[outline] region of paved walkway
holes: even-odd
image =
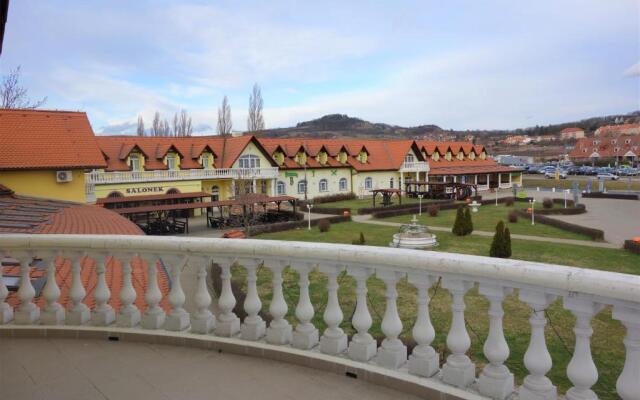
[[[307,399],[314,400],[337,399],[370,399],[375,400],[398,399],[418,400],[417,398],[385,387],[331,373],[270,360],[192,348],[140,343],[71,339],[16,339],[3,337],[0,341],[0,397],[4,399],[62,399],[67,400],[164,399],[219,399],[232,400],[259,399],[270,400]]]
[[[590,247],[607,248],[619,248],[619,245],[605,242],[597,242],[586,240],[579,240],[545,237],[517,234],[511,234],[511,238],[515,239],[555,243],[560,243]],[[351,219],[355,222],[365,223],[379,225],[398,227],[402,226],[402,223],[383,221],[373,219],[371,215],[354,215]],[[473,230],[472,235],[488,237],[493,237],[495,232],[482,231]],[[428,229],[434,231],[451,232],[452,228],[432,226],[428,226]]]

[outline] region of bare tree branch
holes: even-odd
[[[256,132],[260,131],[264,129],[264,122],[262,113],[263,105],[263,100],[261,94],[261,90],[258,84],[256,82],[253,87],[252,92],[249,99],[249,110],[247,122],[247,130],[250,132]]]
[[[162,128],[162,123],[160,117],[160,115],[158,111],[156,111],[153,119],[152,126],[151,130],[152,136],[161,136]]]
[[[28,98],[28,92],[26,88],[20,85],[21,66],[20,65],[3,77],[0,83],[0,108],[15,109],[35,109],[40,107],[47,101],[47,97],[34,101]]]
[[[142,116],[138,116],[137,127],[137,136],[145,136],[145,132],[144,123]]]
[[[218,114],[217,131],[219,135],[224,136],[229,136],[232,130],[231,111],[227,96],[224,96],[222,104],[220,108],[218,108]]]

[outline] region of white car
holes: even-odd
[[[556,177],[556,171],[549,171],[545,173],[545,177],[548,179],[555,179]],[[566,179],[567,177],[567,173],[564,171],[559,171],[559,178],[562,179]]]
[[[619,176],[609,173],[602,173],[597,175],[597,179],[608,180],[618,180],[620,179]]]

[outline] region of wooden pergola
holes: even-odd
[[[434,199],[443,198],[454,198],[458,200],[462,200],[473,195],[478,196],[477,185],[473,184],[460,183],[456,182],[443,182],[417,181],[409,180],[405,182],[405,192],[407,196],[416,197],[421,194],[426,198]]]
[[[206,192],[190,192],[188,193],[162,194],[152,195],[131,196],[127,197],[110,197],[97,199],[96,204],[97,204],[109,209],[139,207],[143,206],[160,205],[185,203],[202,202],[206,199],[211,198],[211,194]]]
[[[400,189],[386,188],[384,189],[375,189],[370,191],[373,193],[372,199],[374,209],[376,206],[376,198],[378,194],[382,194],[383,203],[382,201],[383,208],[392,204],[391,200],[393,195],[396,194],[399,200],[399,204],[402,204],[402,192]]]

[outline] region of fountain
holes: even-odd
[[[426,249],[434,247],[438,245],[435,235],[430,234],[426,226],[417,224],[417,219],[414,214],[410,224],[402,225],[400,232],[393,235],[393,239],[389,246],[399,248]]]

